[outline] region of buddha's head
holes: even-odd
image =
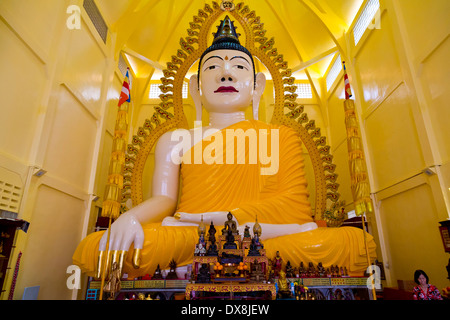
[[[190,92],[196,105],[197,113],[197,120],[201,120],[201,106],[203,106],[207,112],[230,113],[244,111],[253,103],[253,115],[257,120],[257,114],[260,98],[264,89],[265,83],[265,77],[263,73],[259,73],[255,74],[254,60],[250,52],[240,44],[235,28],[231,20],[226,16],[219,26],[214,38],[212,45],[206,49],[200,58],[198,71],[198,75],[193,75],[190,80]]]

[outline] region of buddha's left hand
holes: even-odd
[[[227,218],[228,211],[216,211],[214,212],[196,213],[196,214],[181,212],[177,212],[174,217],[178,219],[181,222],[186,222],[199,224],[203,218],[203,220],[204,224],[208,224],[212,221],[214,225],[223,225]]]
[[[281,236],[311,231],[318,227],[314,221],[302,224],[275,224],[259,223],[262,228],[261,240],[265,240]],[[215,212],[210,212],[193,214],[181,212],[176,213],[175,216],[179,222],[200,224],[203,215],[203,223],[208,224],[211,220],[216,225],[223,225],[227,218],[228,211],[219,211]],[[254,223],[245,223],[245,225],[240,226],[236,220],[235,220],[237,228],[242,235],[246,226],[253,228]]]

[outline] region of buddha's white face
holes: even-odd
[[[250,57],[243,52],[234,50],[216,50],[205,55],[200,66],[200,89],[201,101],[207,112],[231,113],[245,110],[251,103],[254,91],[254,72]]]

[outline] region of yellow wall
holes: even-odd
[[[72,264],[71,257],[77,245],[87,232],[91,232],[97,210],[92,199],[93,193],[102,196],[113,132],[117,102],[123,77],[117,69],[110,38],[105,46],[85,12],[81,9],[81,29],[69,30],[66,26],[66,8],[71,4],[77,4],[82,9],[82,1],[26,1],[6,0],[0,2],[0,36],[3,48],[0,63],[3,74],[0,92],[2,98],[0,124],[0,168],[20,175],[24,192],[18,213],[20,218],[31,222],[28,233],[18,232],[17,246],[9,263],[13,270],[19,252],[23,252],[14,298],[21,299],[25,287],[40,285],[39,299],[72,299],[73,292],[66,287],[66,268]],[[9,271],[4,287],[6,291],[0,298],[7,299],[12,276]],[[33,176],[35,166],[48,172],[40,178]]]
[[[367,217],[378,245],[378,259],[384,262],[387,277],[385,285],[397,287],[397,280],[412,280],[415,269],[423,269],[428,273],[431,282],[441,288],[448,285],[445,267],[449,256],[444,252],[438,229],[439,222],[449,217],[449,210],[447,202],[450,184],[448,151],[450,147],[450,136],[447,121],[449,117],[448,104],[449,93],[447,76],[449,71],[448,52],[448,38],[449,24],[444,15],[449,9],[449,1],[381,1],[381,15],[380,28],[368,29],[355,47],[351,28],[345,35],[347,46],[342,54],[347,57],[346,63],[357,107],[376,211],[374,216]],[[342,74],[327,100],[330,123],[330,132],[334,156],[340,172],[345,165],[346,148],[342,106],[343,84]],[[437,173],[430,177],[421,171],[431,165]],[[344,185],[348,185],[347,177],[344,173]],[[349,199],[350,194],[343,192],[344,198]]]

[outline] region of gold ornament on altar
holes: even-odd
[[[104,292],[109,292],[109,296],[108,300],[114,300],[115,298],[115,294],[119,292],[121,289],[121,282],[120,277],[121,277],[119,268],[116,262],[115,261],[112,265],[112,269],[109,275],[109,278],[104,288]]]
[[[255,223],[253,227],[253,232],[255,236],[256,234],[259,238],[261,236],[262,230],[262,229],[259,223],[258,222],[257,217],[256,215],[255,222]]]
[[[198,227],[198,232],[199,238],[201,235],[205,235],[206,227],[203,221],[203,214],[201,217],[201,221]]]

